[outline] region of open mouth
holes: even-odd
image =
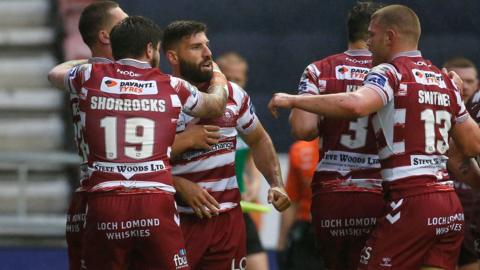
[[[207,61],[201,64],[201,68],[212,69],[213,67],[212,61],[210,60],[208,61]]]

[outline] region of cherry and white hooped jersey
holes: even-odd
[[[88,178],[82,182],[82,187],[89,191],[102,191],[123,188],[155,188],[174,193],[171,176],[171,167],[169,161],[169,153],[174,140],[176,124],[181,110],[188,113],[193,113],[202,100],[197,88],[185,81],[162,73],[158,68],[151,68],[149,64],[131,59],[122,59],[115,63],[99,64],[88,64],[73,68],[68,75],[67,81],[69,89],[78,96],[81,127],[85,144],[85,151],[88,161]]]
[[[235,207],[240,203],[240,194],[235,173],[235,154],[237,138],[237,134],[248,134],[256,128],[257,118],[249,96],[241,87],[236,84],[229,82],[228,86],[229,94],[225,112],[222,117],[213,119],[200,119],[181,113],[177,128],[177,132],[181,132],[189,125],[195,124],[219,126],[221,137],[219,143],[212,146],[211,150],[192,150],[184,152],[177,161],[172,162],[172,170],[173,174],[187,179],[196,183],[206,190],[220,203],[220,211],[226,211]],[[194,213],[192,208],[188,207],[186,203],[179,200],[179,205],[178,210],[182,213]]]
[[[69,87],[69,94],[70,104],[72,111],[72,117],[74,137],[75,143],[77,148],[77,152],[81,159],[80,172],[80,183],[87,179],[88,179],[88,159],[87,154],[88,152],[86,144],[84,140],[83,135],[81,120],[79,104],[79,97],[77,92],[70,88],[70,83],[65,84]],[[113,61],[107,58],[97,57],[93,57],[88,60],[89,64],[98,63],[112,63]],[[82,187],[78,187],[78,191],[82,191]]]
[[[376,135],[382,168],[382,177],[386,181],[406,180],[398,182],[399,187],[424,179],[434,182],[447,179],[446,166],[447,157],[445,155],[449,147],[448,143],[452,126],[466,120],[469,116],[459,94],[451,80],[429,61],[422,58],[419,51],[412,51],[399,54],[390,63],[378,65],[372,69],[365,79],[364,85],[377,91],[383,100],[385,106],[373,116],[372,120]]]
[[[319,131],[321,140],[320,159],[313,178],[312,185],[314,193],[334,191],[354,191],[381,192],[380,164],[378,159],[374,133],[368,116],[352,120],[346,120],[326,118],[320,120],[321,127]],[[372,65],[371,53],[366,50],[350,50],[343,53],[330,56],[307,66],[301,78],[299,86],[299,94],[318,95],[348,92],[354,91],[361,86]]]

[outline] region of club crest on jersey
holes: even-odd
[[[368,68],[349,66],[341,65],[343,66],[337,66],[336,69],[336,78],[340,80],[356,80],[363,81],[366,75],[368,74],[369,70]]]
[[[442,75],[441,74],[430,71],[426,71],[415,69],[413,69],[412,72],[415,78],[415,82],[425,85],[434,85],[438,86],[442,88],[446,88],[446,85]]]
[[[101,85],[101,91],[103,92],[115,94],[123,94],[144,95],[148,95],[157,94],[158,92],[156,81],[152,80],[148,81],[132,80],[125,80],[117,79],[109,77],[103,77]]]

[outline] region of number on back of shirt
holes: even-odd
[[[420,119],[424,122],[425,134],[425,153],[431,154],[437,152],[443,154],[447,151],[449,147],[448,142],[448,133],[450,129],[451,125],[451,114],[447,111],[441,110],[435,111],[431,109],[426,109],[420,113]],[[441,138],[436,138],[436,128],[438,128]]]
[[[341,137],[340,142],[342,145],[351,149],[357,149],[365,146],[368,132],[367,131],[369,117],[368,119],[368,116],[359,118],[355,121],[350,121],[349,124],[349,130],[354,131],[354,135],[344,134]]]
[[[139,160],[151,157],[153,154],[154,134],[155,122],[146,118],[137,117],[133,118],[129,118],[125,120],[125,128],[124,132],[125,144],[133,144],[131,145],[125,145],[123,148],[123,154],[130,158]],[[100,122],[100,126],[104,129],[105,141],[106,159],[113,160],[118,158],[118,150],[119,146],[117,133],[122,131],[117,129],[117,117],[108,117],[104,117]]]

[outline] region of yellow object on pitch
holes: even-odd
[[[261,204],[244,201],[241,201],[240,203],[242,210],[244,213],[253,212],[259,212],[266,213],[270,211],[270,208],[267,206]]]

